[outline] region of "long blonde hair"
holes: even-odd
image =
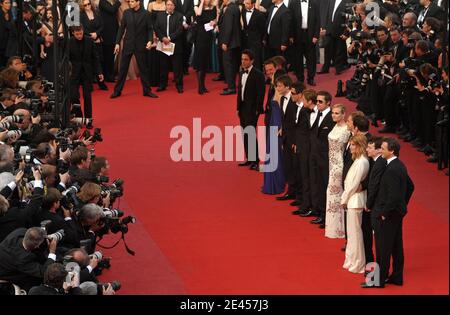
[[[367,140],[366,136],[364,135],[359,134],[352,137],[351,136],[350,142],[354,144],[356,147],[356,149],[354,153],[352,153],[352,159],[355,160],[360,157],[362,156],[366,156]]]

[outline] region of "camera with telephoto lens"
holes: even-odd
[[[98,142],[102,142],[103,140],[101,133],[101,129],[99,128],[95,128],[93,133],[92,134],[88,131],[90,130],[85,130],[83,134],[83,138],[87,140],[88,139],[91,137],[92,137],[91,141],[94,143],[98,141]]]
[[[88,256],[92,259],[95,258],[98,260],[97,266],[94,270],[96,276],[100,276],[103,270],[104,269],[109,269],[111,266],[111,257],[107,257],[103,256],[102,252],[98,251],[96,251],[92,254]]]
[[[102,194],[104,198],[108,192],[110,196],[110,201],[112,205],[116,199],[123,196],[124,190],[123,185],[124,181],[120,179],[116,179],[110,186],[104,185],[102,185]]]
[[[75,117],[71,119],[71,122],[77,125],[78,126],[84,126],[88,129],[91,129],[93,126],[93,118],[85,118],[79,117]]]
[[[62,240],[65,235],[65,231],[62,229],[61,229],[56,232],[48,235],[47,234],[47,239],[50,240],[55,240],[59,242]]]
[[[121,287],[121,285],[119,281],[111,281],[113,282],[105,283],[99,283],[98,286],[98,292],[103,292],[103,289],[107,289],[110,284],[112,288],[116,293]]]
[[[438,75],[435,73],[433,73],[429,75],[429,79],[430,81],[429,85],[431,89],[435,89],[441,87],[445,85],[445,83],[444,81],[439,79]]]
[[[4,121],[6,121],[12,123],[22,123],[23,121],[23,115],[11,115],[4,117]]]
[[[96,233],[101,237],[106,234],[107,234],[111,231],[114,235],[120,232],[125,235],[128,231],[128,224],[132,223],[133,225],[136,221],[136,218],[132,216],[123,217],[124,212],[118,209],[108,209],[104,209],[104,215],[101,219],[104,226],[101,230]]]
[[[76,195],[79,191],[80,190],[80,186],[76,183],[73,184],[67,189],[63,192],[62,193],[62,205],[67,209],[73,208],[69,205],[73,205],[73,207],[77,209],[81,206],[82,206],[77,196]]]

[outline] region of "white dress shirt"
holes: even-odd
[[[422,24],[424,21],[425,15],[426,15],[429,8],[429,5],[428,7],[424,7],[424,8],[419,14],[419,18],[418,16],[417,22],[418,24]]]
[[[253,67],[253,65],[247,69],[248,73],[243,73],[241,79],[241,86],[242,84],[241,93],[241,100],[244,101],[244,93],[246,84],[249,74]]]
[[[310,115],[310,126],[313,126],[314,123],[318,113],[318,109],[316,105]]]
[[[301,1],[301,4],[302,22],[301,28],[303,29],[307,29],[308,27],[308,14],[309,4],[309,0],[303,1],[299,0],[297,1]]]
[[[275,5],[273,9],[272,14],[270,18],[267,30],[267,34],[270,34],[270,29],[272,20],[274,16],[278,10],[279,8],[282,4],[278,4],[280,5]]]
[[[342,0],[336,0],[335,3],[332,15],[332,23],[334,20],[334,16],[336,11],[340,4],[341,4]]]
[[[167,12],[167,28],[166,30],[167,36],[170,40],[169,33],[170,35],[169,28],[170,18],[172,14],[171,14]]]
[[[284,114],[286,111],[286,109],[290,99],[291,99],[291,92],[290,92],[284,96],[285,98],[283,102],[282,103],[284,104],[280,104],[281,109],[282,108]],[[281,100],[280,101],[281,103]]]
[[[390,158],[387,160],[387,165],[398,157],[394,156]]]
[[[251,17],[253,13],[254,9],[250,9],[252,10],[246,11],[246,21],[247,25],[249,25]]]
[[[374,160],[372,161],[376,162],[377,160],[381,155],[380,153],[379,155],[378,155],[372,159]]]
[[[328,108],[323,111],[322,110],[322,114],[319,120],[318,126],[319,128],[322,122],[325,117],[330,111],[331,110],[330,107],[326,107]]]

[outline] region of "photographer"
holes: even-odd
[[[34,184],[34,189],[29,203],[25,205],[25,207],[16,206],[9,208],[9,203],[6,199],[1,201],[3,205],[3,209],[9,209],[5,212],[0,213],[0,242],[11,232],[18,228],[26,228],[38,225],[39,223],[39,212],[41,211],[42,199],[44,192],[41,176],[39,169],[35,168],[33,170]],[[24,173],[23,171],[19,171],[13,180],[3,187],[0,194],[5,198],[8,198],[16,188],[22,181]]]
[[[89,170],[91,162],[91,153],[85,146],[79,146],[71,153],[70,162],[71,165],[69,171],[70,175],[74,182],[78,182],[82,186],[86,180],[90,180],[93,177]]]
[[[17,229],[8,235],[0,244],[0,280],[13,283],[28,291],[33,285],[38,285],[42,282],[46,268],[57,260],[55,254],[57,243],[55,239],[46,239],[47,236],[44,230],[38,227],[33,227],[28,229],[22,228]]]
[[[28,294],[31,295],[81,295],[82,293],[81,289],[78,287],[79,283],[78,275],[75,273],[70,282],[71,283],[66,282],[68,274],[63,265],[58,263],[52,263],[46,268],[44,275],[44,280],[42,285],[33,287],[30,290]]]
[[[95,251],[96,241],[96,233],[104,228],[104,219],[105,215],[102,208],[95,204],[90,203],[83,206],[77,214],[77,224],[76,228],[77,236],[77,243],[81,245],[78,246],[85,249],[87,253],[91,254]]]

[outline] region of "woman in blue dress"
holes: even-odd
[[[266,159],[263,166],[264,178],[264,183],[261,191],[266,194],[280,194],[284,192],[286,185],[283,165],[281,129],[282,129],[282,110],[280,107],[281,94],[276,91],[271,103],[271,113],[269,126],[269,130],[266,134]]]

